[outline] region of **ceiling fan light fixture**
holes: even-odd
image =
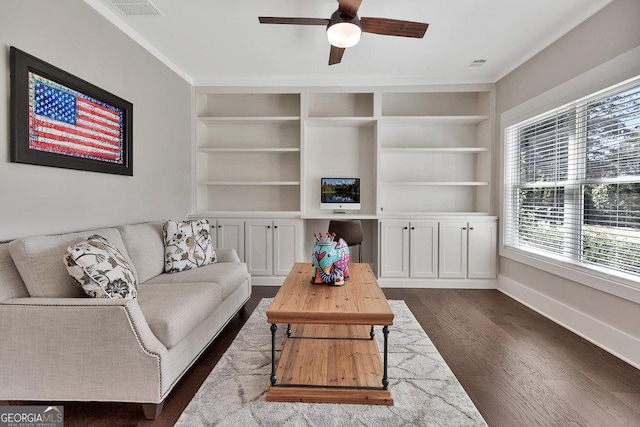
[[[327,35],[329,43],[334,46],[340,48],[348,48],[356,45],[360,40],[362,31],[360,25],[359,18],[357,16],[349,16],[336,11],[332,16],[327,27]]]

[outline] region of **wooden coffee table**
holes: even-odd
[[[393,405],[393,399],[388,388],[387,363],[389,326],[393,324],[394,315],[368,264],[353,263],[349,265],[350,279],[343,287],[311,284],[312,268],[311,263],[296,263],[289,274],[267,311],[267,321],[271,324],[272,342],[272,362],[271,383],[266,396],[266,401],[343,403]],[[287,324],[287,337],[276,367],[275,338],[278,324]],[[383,360],[374,337],[374,325],[383,326],[384,341]]]

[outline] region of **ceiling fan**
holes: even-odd
[[[315,25],[326,26],[327,36],[331,47],[329,59],[329,65],[340,63],[345,49],[356,45],[359,41],[362,32],[375,34],[419,38],[423,38],[429,24],[410,21],[382,18],[358,17],[357,12],[363,0],[339,0],[339,6],[329,19],[292,17],[259,17],[259,22],[263,24]]]

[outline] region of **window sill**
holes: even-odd
[[[551,259],[546,257],[502,246],[499,251],[501,256],[561,277],[633,302],[640,304],[640,284],[631,282],[619,277],[608,274],[590,270],[573,264]]]

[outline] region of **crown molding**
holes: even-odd
[[[143,48],[192,86],[194,85],[194,81],[192,77],[174,63],[142,36],[131,28],[127,23],[101,1],[99,0],[83,0],[87,4]]]

